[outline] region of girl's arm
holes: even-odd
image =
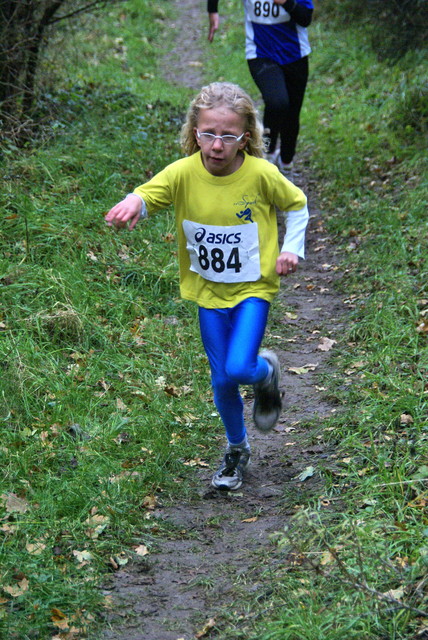
[[[291,17],[294,22],[303,27],[307,27],[311,24],[313,10],[302,4],[300,4],[298,0],[274,0],[275,3],[282,5],[287,12]],[[212,2],[214,0],[208,0],[208,2]]]
[[[276,271],[278,275],[289,275],[296,271],[300,257],[305,258],[305,233],[309,218],[309,213],[306,203],[301,209],[288,211],[284,213],[286,224],[286,232],[281,251],[276,262]]]
[[[114,225],[119,228],[125,227],[129,221],[129,230],[134,229],[139,219],[143,217],[147,217],[147,211],[145,203],[142,197],[136,194],[128,194],[122,201],[117,204],[109,211],[105,217],[105,220],[108,226]]]

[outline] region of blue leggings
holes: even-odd
[[[239,384],[254,384],[266,378],[270,370],[266,360],[257,355],[262,341],[266,326],[270,305],[267,301],[255,297],[244,300],[233,308],[213,309],[199,308],[199,318],[202,341],[210,364],[212,385],[214,393],[214,402],[224,424],[228,441],[232,444],[239,444],[245,439],[246,433],[243,412],[243,403],[239,390]]]

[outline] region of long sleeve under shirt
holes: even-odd
[[[279,253],[276,207],[287,213],[287,231],[282,249],[304,257],[304,240],[308,217],[306,198],[303,192],[284,177],[275,166],[263,159],[244,154],[244,162],[238,170],[227,176],[213,176],[205,168],[199,151],[168,166],[149,181],[135,189],[134,193],[143,198],[149,215],[173,203],[176,219],[181,296],[206,308],[231,308],[246,298],[254,296],[271,302],[279,288],[279,278],[275,271],[276,259]]]

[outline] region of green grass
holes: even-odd
[[[158,214],[135,233],[116,233],[104,226],[103,215],[122,195],[180,155],[178,134],[190,90],[169,87],[157,73],[157,58],[168,39],[169,4],[142,3],[124,2],[89,24],[84,36],[61,34],[63,46],[46,55],[47,79],[40,113],[53,113],[52,126],[33,147],[18,151],[11,142],[3,147],[0,237],[0,389],[2,518],[0,632],[13,639],[52,637],[64,616],[71,626],[96,631],[104,603],[98,585],[113,566],[133,557],[139,543],[154,549],[161,535],[176,535],[150,519],[152,501],[192,495],[195,483],[189,461],[216,457],[222,427],[212,405],[208,367],[199,339],[195,307],[179,299],[172,211]],[[428,555],[427,520],[427,369],[428,251],[426,161],[423,150],[422,58],[414,57],[390,68],[378,62],[365,41],[348,31],[331,34],[319,18],[311,28],[311,77],[304,106],[300,151],[314,178],[323,221],[340,252],[341,276],[339,287],[350,308],[350,329],[340,342],[335,375],[326,377],[329,398],[339,410],[317,428],[325,441],[337,445],[337,462],[323,462],[324,501],[306,495],[296,519],[273,540],[284,552],[284,570],[273,577],[273,597],[251,618],[245,636],[231,618],[223,637],[265,640],[413,639],[423,623],[415,610],[428,608],[423,596]],[[226,18],[210,49],[206,78],[237,81],[259,99],[244,61],[241,5],[235,0],[225,5]],[[398,604],[384,598],[392,589]]]

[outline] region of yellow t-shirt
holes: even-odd
[[[230,308],[249,297],[258,297],[271,302],[278,290],[280,281],[275,271],[276,259],[279,253],[276,207],[285,212],[293,212],[307,220],[306,197],[303,192],[284,177],[275,166],[264,160],[244,153],[244,161],[237,171],[227,176],[214,176],[204,168],[200,151],[169,165],[146,183],[135,189],[134,193],[144,198],[149,214],[173,204],[175,209],[178,245],[181,296],[206,308]],[[243,255],[255,254],[254,261],[259,261],[259,275],[253,276],[252,281],[239,281],[239,270],[244,261]],[[240,225],[256,225],[255,241],[250,251],[245,251],[251,240],[245,240],[243,250],[234,247],[233,242],[250,232],[254,240],[254,228],[241,230]],[[184,230],[193,224],[205,237],[204,243],[196,245],[194,238],[190,241]],[[207,279],[209,273],[221,279],[226,271],[232,281],[224,282]],[[302,230],[297,233],[304,238],[305,221]],[[192,257],[191,244],[197,246]],[[303,246],[303,240],[300,236],[298,245]],[[303,249],[294,253],[303,255]],[[227,233],[229,227],[233,227],[231,233]],[[205,243],[211,239],[214,244]]]

